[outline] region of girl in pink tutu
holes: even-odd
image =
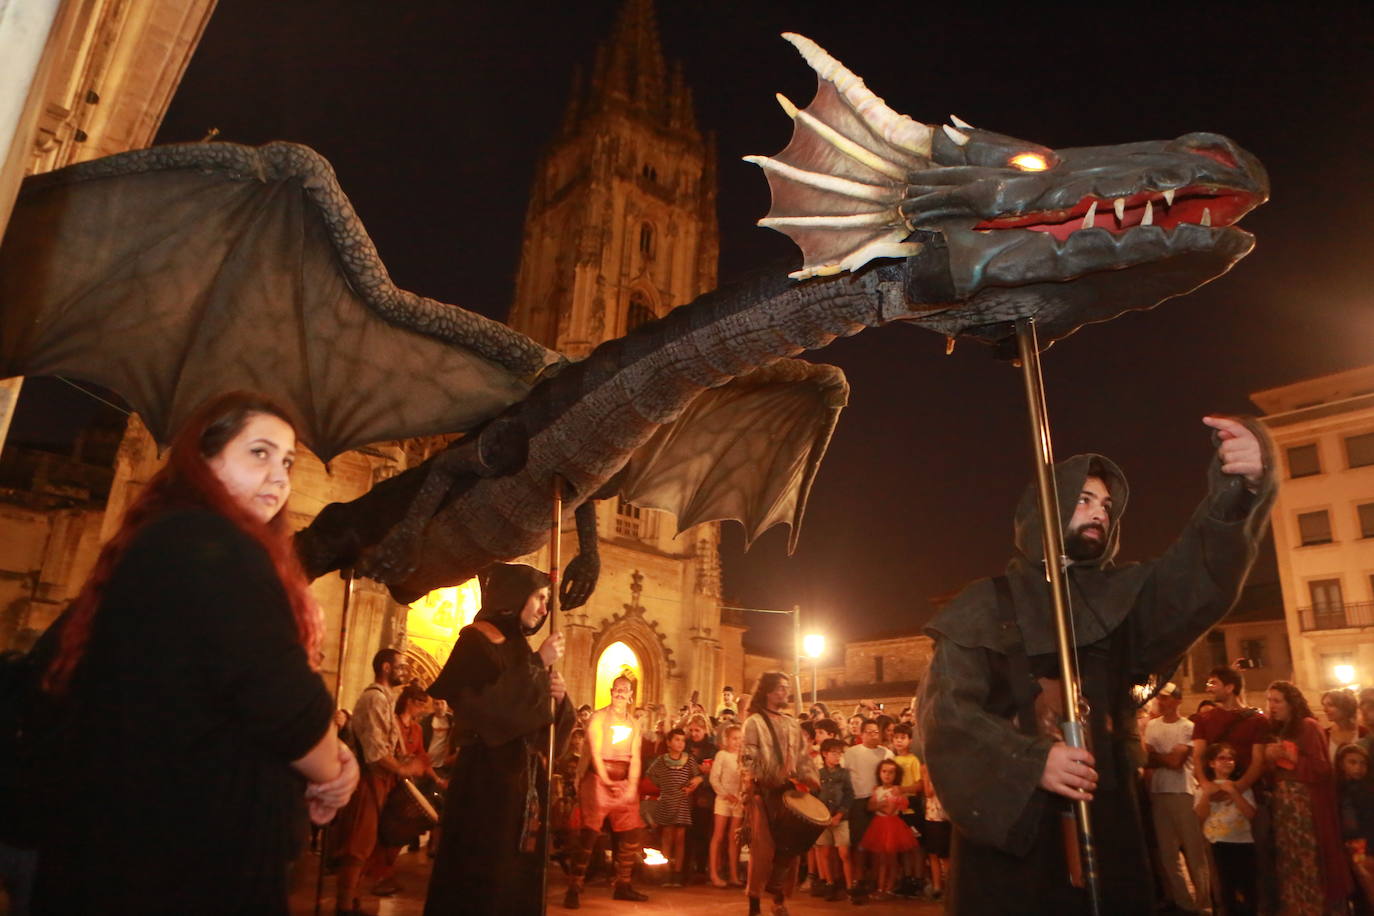
[[[902,792],[900,785],[901,773],[895,761],[889,759],[880,762],[876,769],[877,785],[869,799],[868,807],[875,815],[863,837],[860,847],[875,856],[877,863],[877,883],[879,894],[891,895],[899,873],[898,860],[900,854],[913,849],[916,843],[913,831],[897,814],[909,807],[908,799]]]

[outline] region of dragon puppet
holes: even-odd
[[[1112,146],[1056,149],[971,127],[960,120],[934,128],[892,111],[851,72],[807,38],[786,35],[818,75],[818,94],[804,111],[779,97],[794,126],[791,143],[774,158],[748,157],[766,171],[774,202],[763,224],[789,234],[803,250],[804,266],[716,290],[571,362],[495,321],[395,288],[327,162],[305,147],[279,143],[253,148],[217,143],[156,147],[81,164],[27,180],[0,252],[0,375],[70,374],[104,385],[128,399],[162,443],[196,404],[226,387],[254,387],[291,405],[302,421],[301,438],[323,459],[372,441],[463,432],[450,448],[349,503],[329,505],[296,539],[311,576],[351,566],[382,580],[402,602],[538,548],[546,540],[555,478],[565,482],[565,509],[576,514],[580,547],[562,582],[565,608],[585,602],[598,574],[593,500],[612,496],[674,513],[682,529],[707,520],[737,519],[750,539],[775,524],[789,524],[794,545],[811,485],[848,392],[840,370],[790,358],[868,328],[902,320],[952,338],[1005,342],[1019,318],[1034,317],[1046,344],[1082,326],[1189,292],[1225,272],[1254,246],[1235,222],[1267,198],[1267,177],[1257,159],[1223,136],[1208,133]],[[260,327],[279,329],[264,348]]]

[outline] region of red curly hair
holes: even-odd
[[[313,669],[319,669],[323,623],[320,609],[308,590],[308,584],[291,542],[284,511],[265,523],[234,500],[208,464],[239,433],[254,414],[276,416],[295,429],[296,425],[285,408],[262,395],[238,390],[213,398],[201,406],[187,421],[172,443],[165,466],[157,472],[127,511],[118,532],[104,545],[91,574],[63,617],[57,651],[44,676],[42,685],[50,694],[64,693],[86,650],[95,617],[103,601],[106,586],[131,544],[149,523],[171,511],[191,507],[206,508],[221,515],[262,546],[270,558],[288,598],[302,645]]]

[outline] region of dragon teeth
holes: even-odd
[[[1093,201],[1090,206],[1083,219],[1081,229],[1088,229],[1094,228],[1095,224],[1095,219],[1097,208],[1097,202]]]
[[[1203,226],[1211,226],[1212,222],[1210,208],[1204,208],[1200,224]]]
[[[1118,224],[1124,221],[1124,217],[1125,203],[1124,198],[1116,198],[1113,205]]]
[[[1147,201],[1143,216],[1140,225],[1143,226],[1148,226],[1153,224],[1153,213],[1152,202]]]
[[[1163,196],[1166,206],[1172,206],[1175,195],[1175,189],[1169,189],[1164,191],[1163,192]]]

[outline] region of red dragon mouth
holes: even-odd
[[[1170,191],[1143,191],[1127,197],[1111,199],[1085,196],[1073,208],[1028,213],[980,222],[972,228],[983,231],[1019,229],[1048,233],[1061,242],[1080,229],[1100,228],[1117,235],[1146,224],[1168,230],[1184,224],[1223,227],[1231,225],[1263,200],[1257,196],[1241,192],[1196,186],[1188,186]]]

